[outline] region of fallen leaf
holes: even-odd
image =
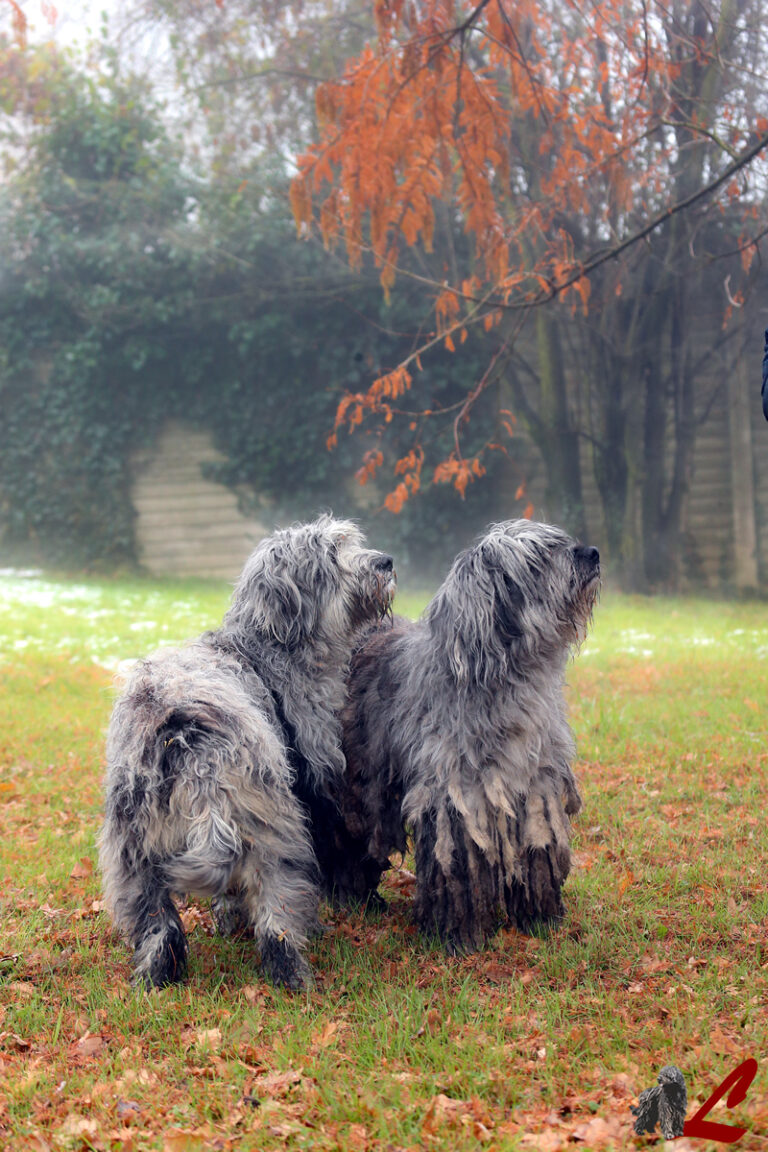
[[[121,1128],[112,1130],[107,1133],[108,1147],[119,1149],[119,1152],[137,1152],[136,1135],[129,1127],[122,1127]]]
[[[710,1043],[715,1051],[719,1054],[725,1053],[732,1054],[740,1053],[741,1045],[735,1042],[732,1038],[725,1034],[719,1026],[716,1024],[709,1034]]]
[[[31,983],[24,981],[14,981],[3,986],[6,990],[16,995],[27,997],[32,996],[37,994],[37,988]]]
[[[368,1132],[364,1125],[358,1123],[354,1123],[349,1126],[346,1134],[347,1138],[346,1142],[348,1147],[354,1152],[366,1152],[368,1145]]]
[[[203,1048],[207,1048],[213,1051],[219,1051],[222,1041],[222,1034],[221,1030],[217,1028],[210,1029],[197,1031],[195,1035],[195,1046]]]
[[[482,969],[482,973],[489,981],[499,984],[505,984],[516,978],[516,969],[512,966],[499,963],[490,963]]]
[[[153,1087],[159,1083],[159,1078],[155,1073],[146,1067],[137,1069],[131,1068],[126,1069],[125,1073],[115,1083],[115,1089],[119,1092],[123,1091],[127,1088],[139,1084],[145,1087]]]
[[[99,1034],[92,1035],[87,1033],[78,1040],[75,1046],[78,1055],[87,1057],[92,1056],[101,1051],[105,1044],[104,1038]]]
[[[565,1134],[550,1129],[539,1132],[525,1133],[520,1139],[520,1143],[526,1147],[531,1147],[541,1152],[558,1152],[567,1148],[568,1140]]]
[[[322,1048],[328,1047],[336,1038],[339,1026],[337,1021],[330,1020],[318,1032],[314,1033],[312,1039],[313,1043]]]
[[[83,857],[72,869],[70,873],[70,878],[77,879],[83,879],[91,876],[93,872],[93,863],[89,857]]]
[[[59,1130],[61,1134],[67,1137],[75,1137],[83,1141],[92,1142],[97,1136],[99,1129],[99,1125],[98,1121],[81,1117],[74,1114],[65,1118]]]
[[[7,1048],[14,1049],[18,1051],[28,1051],[31,1047],[31,1042],[21,1037],[17,1034],[12,1032],[0,1032],[0,1043]]]
[[[26,1137],[23,1144],[20,1145],[24,1152],[52,1152],[52,1145],[39,1134],[33,1134]]]
[[[444,1018],[442,1013],[437,1008],[432,1008],[427,1013],[423,1023],[416,1033],[417,1038],[426,1034],[434,1035],[439,1031]]]
[[[249,1004],[263,1003],[265,999],[263,989],[253,985],[246,985],[241,988],[241,993]]]
[[[256,1098],[272,1097],[272,1098],[285,1096],[291,1088],[301,1080],[302,1074],[300,1070],[289,1070],[285,1072],[273,1072],[257,1078],[251,1089],[251,1095]]]
[[[628,870],[624,874],[619,884],[619,896],[622,897],[630,886],[632,886],[636,880],[635,874]]]
[[[462,1101],[453,1099],[441,1093],[433,1097],[428,1106],[422,1125],[422,1135],[434,1135],[441,1125],[455,1121],[465,1105]]]
[[[598,1147],[621,1140],[623,1144],[626,1143],[626,1134],[617,1120],[607,1120],[600,1116],[596,1116],[579,1125],[570,1133],[570,1140],[574,1142],[582,1142],[587,1144],[591,1147]]]
[[[163,1136],[163,1152],[199,1152],[209,1144],[210,1133],[203,1129],[185,1130],[174,1128],[168,1130]]]

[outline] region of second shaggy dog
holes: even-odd
[[[460,555],[418,624],[402,620],[372,628],[352,662],[348,703],[343,714],[347,780],[340,801],[352,848],[337,866],[336,887],[340,899],[370,899],[391,853],[406,848],[406,828],[413,833],[417,876],[416,919],[424,932],[437,932],[449,953],[478,950],[503,921],[527,930],[536,921],[556,920],[562,914],[561,887],[570,869],[570,818],[582,805],[570,766],[574,751],[563,699],[564,672],[569,651],[584,637],[599,585],[598,550],[581,546],[556,527],[522,520],[496,524],[476,545]]]

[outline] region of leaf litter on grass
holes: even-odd
[[[167,616],[168,590],[160,589],[141,607],[127,596],[123,619],[89,590],[91,614],[79,639],[72,616],[50,604],[27,605],[24,636],[6,632],[4,687],[8,703],[0,751],[0,1146],[47,1149],[300,1148],[398,1149],[617,1148],[634,1144],[629,1107],[665,1062],[685,1068],[692,1112],[739,1061],[754,1054],[762,1066],[742,1105],[717,1117],[749,1128],[739,1148],[763,1148],[768,1128],[764,1035],[768,1034],[768,901],[764,865],[768,845],[763,815],[767,744],[762,709],[768,614],[766,606],[728,606],[719,624],[709,606],[676,604],[669,628],[662,627],[663,606],[606,597],[582,657],[569,669],[569,693],[586,807],[575,823],[575,867],[566,889],[567,918],[557,931],[535,938],[504,930],[480,955],[450,960],[417,936],[408,916],[413,893],[412,861],[398,862],[383,884],[390,910],[378,918],[327,909],[331,931],[312,948],[319,988],[304,998],[278,993],[259,978],[247,942],[216,939],[207,907],[191,902],[181,911],[191,942],[192,970],[187,986],[147,995],[130,987],[130,954],[105,917],[94,862],[100,811],[103,736],[112,697],[110,673],[91,661],[98,649],[107,661],[145,652],[159,639],[156,624],[169,623],[162,637],[175,642],[216,620],[202,622],[214,593],[224,606],[227,591],[208,589],[199,608],[186,592],[186,616]],[[628,643],[654,650],[653,657],[621,651]],[[31,640],[8,656],[7,640]]]

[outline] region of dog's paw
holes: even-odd
[[[161,989],[183,981],[187,973],[187,943],[182,929],[171,924],[171,929],[161,935],[153,934],[147,937],[136,946],[134,954],[134,980],[137,986]]]
[[[276,987],[281,987],[291,991],[309,990],[314,983],[310,967],[297,948],[284,939],[271,937],[261,943],[261,966],[264,973]]]

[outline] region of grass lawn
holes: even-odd
[[[100,820],[102,752],[115,668],[163,643],[177,642],[219,622],[230,590],[217,583],[70,580],[5,574],[0,583],[0,1149],[160,1149],[307,1149],[394,1152],[403,1149],[593,1149],[647,1145],[632,1133],[629,1106],[666,1063],[677,1063],[688,1079],[689,1117],[739,1063],[754,1056],[760,1067],[741,1104],[718,1106],[708,1119],[747,1128],[737,1149],[768,1149],[768,888],[767,773],[768,605],[603,597],[593,632],[569,673],[569,696],[586,807],[576,823],[574,870],[566,887],[567,918],[558,931],[539,938],[506,931],[480,956],[450,960],[416,936],[408,918],[412,879],[401,870],[384,881],[391,909],[379,919],[328,912],[331,929],[312,949],[318,988],[305,997],[275,991],[257,974],[248,945],[214,937],[207,907],[190,904],[182,914],[190,936],[191,974],[185,986],[150,995],[131,988],[129,953],[102,912],[94,843]],[[398,609],[415,615],[425,598],[400,594]],[[683,1137],[675,1150],[723,1146]]]

